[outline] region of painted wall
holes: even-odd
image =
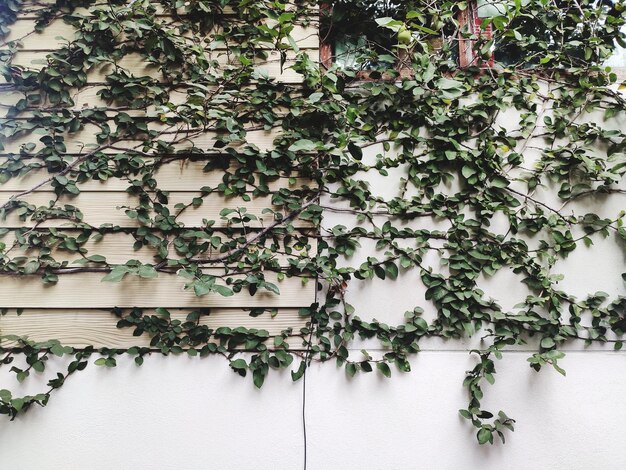
[[[621,468],[626,466],[623,449],[626,426],[626,406],[622,405],[626,387],[626,353],[595,347],[585,350],[582,345],[570,346],[562,364],[568,373],[566,379],[550,368],[536,374],[525,361],[533,349],[510,351],[497,364],[496,385],[486,388],[485,408],[504,411],[518,421],[505,446],[479,447],[472,429],[456,412],[466,405],[466,393],[461,384],[465,373],[475,363],[467,350],[481,344],[478,338],[467,343],[423,342],[424,351],[411,361],[413,371],[407,375],[394,371],[390,381],[375,373],[350,379],[333,364],[315,365],[308,372],[306,386],[306,414],[309,470],[346,469],[482,469],[549,469],[578,470]],[[262,390],[256,390],[249,379],[240,379],[221,358],[151,357],[139,368],[123,357],[115,369],[107,370],[93,366],[71,378],[44,409],[35,409],[11,423],[0,421],[0,469],[20,470],[113,469],[303,469],[303,382],[292,383],[288,374],[272,373]],[[565,275],[562,288],[582,296],[602,289],[613,297],[625,293],[623,280],[624,252],[615,239],[595,239],[595,249],[579,248],[558,266]],[[423,289],[414,276],[406,275],[393,282],[374,281],[349,287],[348,296],[363,318],[374,318],[391,323],[400,322],[404,310],[423,303]],[[482,283],[487,293],[510,307],[527,294],[524,288],[513,276],[501,275]],[[615,213],[626,206],[623,199],[617,198],[602,210]],[[6,371],[1,374],[0,389],[8,382]],[[366,344],[354,343],[355,355]],[[30,386],[42,385],[29,378]],[[366,247],[363,256],[374,252]],[[325,223],[333,223],[329,214]]]
[[[567,370],[567,379],[548,368],[537,375],[525,361],[534,349],[509,351],[497,365],[496,385],[486,388],[485,408],[502,409],[519,421],[505,446],[478,447],[472,429],[456,412],[466,405],[467,397],[462,385],[465,371],[475,364],[468,350],[481,344],[478,337],[467,343],[423,342],[424,351],[411,361],[413,372],[402,375],[394,370],[391,381],[375,373],[350,379],[331,363],[313,366],[307,373],[305,411],[308,448],[308,470],[479,469],[539,469],[588,470],[626,467],[624,452],[626,429],[626,353],[599,348],[571,347],[561,365]],[[0,420],[0,470],[107,470],[230,469],[287,470],[303,468],[303,382],[292,383],[288,373],[270,375],[262,391],[254,388],[250,380],[237,377],[222,358],[150,357],[141,369],[125,358],[118,359],[118,368],[109,370],[93,366],[70,378],[45,409],[34,409],[12,423]],[[623,249],[614,239],[596,240],[595,249],[579,248],[557,267],[566,275],[562,287],[581,296],[601,290],[613,296],[626,293],[620,275],[626,262]],[[349,287],[348,298],[363,319],[374,318],[394,325],[401,322],[404,311],[423,304],[424,289],[415,274],[403,275],[395,282],[372,281]],[[512,275],[502,273],[480,284],[486,292],[510,308],[526,295],[525,287]],[[386,179],[370,178],[377,193],[391,198],[397,190],[397,173]],[[615,197],[610,206],[599,200],[587,202],[593,210],[613,215],[626,207],[626,198]],[[48,378],[29,378],[22,392],[40,390]],[[0,389],[15,383],[4,368],[0,370]],[[333,216],[345,224],[345,215],[327,214],[325,227],[334,225]],[[372,247],[365,246],[354,258],[375,254]],[[352,346],[355,355],[366,343],[355,342]],[[374,158],[376,151],[371,147],[366,158]]]
[[[386,380],[374,374],[348,379],[332,365],[311,367],[307,380],[307,430],[309,470],[348,469],[455,469],[508,470],[545,469],[581,470],[623,468],[626,462],[623,451],[626,414],[623,398],[626,387],[626,353],[570,353],[563,363],[568,373],[567,379],[550,370],[537,374],[528,368],[524,352],[508,353],[499,364],[496,384],[489,391],[487,403],[502,407],[519,420],[516,429],[505,446],[481,447],[475,443],[472,431],[455,412],[466,403],[461,383],[463,374],[472,362],[465,351],[425,351],[412,362],[413,372]],[[151,358],[140,369],[125,360],[114,370],[91,367],[67,383],[45,410],[34,410],[12,423],[0,423],[0,468],[13,470],[212,469],[290,470],[303,468],[302,405],[302,382],[292,383],[288,375],[270,377],[261,391],[234,375],[221,359]]]

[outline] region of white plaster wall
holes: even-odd
[[[496,385],[486,387],[485,409],[504,410],[518,422],[506,445],[477,446],[473,429],[456,411],[466,405],[466,393],[462,386],[463,374],[475,364],[467,349],[480,343],[478,338],[466,343],[433,341],[424,343],[424,351],[411,360],[413,372],[404,375],[394,370],[390,381],[376,373],[349,378],[332,363],[312,366],[307,377],[308,470],[348,469],[442,469],[543,469],[576,470],[626,468],[626,455],[623,450],[626,439],[626,354],[596,347],[586,351],[579,345],[570,346],[562,365],[567,371],[566,379],[550,368],[537,373],[530,369],[526,361],[532,350],[510,351],[497,364]],[[261,391],[232,372],[222,358],[153,357],[140,368],[122,357],[117,368],[111,370],[93,366],[70,378],[45,409],[34,409],[12,422],[0,421],[0,470],[18,470],[269,469],[303,469],[302,382],[293,383],[287,373],[272,373]],[[599,240],[594,251],[580,247],[562,264],[565,289],[583,295],[601,289],[614,296],[626,293],[620,275],[624,267],[624,252],[615,239]],[[408,273],[394,282],[349,287],[348,296],[363,318],[376,318],[393,324],[401,321],[402,312],[419,302],[423,292],[416,277]],[[487,282],[487,293],[502,300],[507,309],[526,295],[525,287],[506,275]],[[40,389],[44,381],[27,380],[24,393]],[[4,369],[0,375],[0,389],[15,383]],[[357,356],[362,344],[355,342],[353,351]],[[620,211],[619,199],[612,209]]]
[[[505,446],[480,447],[475,443],[473,432],[455,412],[466,403],[460,379],[472,362],[464,351],[425,352],[412,361],[413,372],[385,380],[374,374],[349,379],[330,364],[310,368],[307,385],[308,470],[349,469],[455,469],[507,470],[546,469],[579,470],[625,468],[626,460],[623,450],[626,427],[626,407],[623,403],[626,386],[626,354],[594,352],[570,353],[563,363],[568,373],[567,379],[550,370],[537,374],[528,368],[524,352],[508,353],[498,365],[497,383],[489,390],[487,404],[504,408],[520,421]],[[0,423],[0,468],[9,470],[216,469],[303,469],[301,406],[302,381],[294,384],[287,375],[271,377],[260,392],[231,372],[220,358],[199,359],[153,357],[140,369],[125,360],[113,371],[92,367],[70,380],[45,409],[33,410],[12,423]]]
[[[562,365],[567,371],[566,379],[550,368],[537,373],[530,369],[526,360],[532,350],[508,351],[497,364],[496,385],[486,387],[485,409],[504,410],[519,422],[505,445],[477,446],[474,429],[456,413],[468,403],[462,384],[465,372],[475,364],[467,349],[480,343],[478,338],[466,343],[434,341],[424,342],[424,351],[411,360],[413,372],[404,375],[394,370],[390,381],[376,373],[349,378],[332,363],[312,366],[307,375],[307,402],[308,470],[479,469],[601,470],[626,468],[626,403],[626,353],[595,347],[585,351],[581,345],[568,346]],[[33,409],[12,423],[0,420],[0,470],[107,470],[230,469],[287,470],[303,468],[302,381],[293,384],[288,373],[272,373],[261,391],[254,388],[250,379],[239,379],[221,358],[153,357],[138,369],[130,360],[118,359],[119,367],[109,370],[93,366],[70,378],[45,409]],[[594,249],[579,248],[556,268],[566,275],[561,287],[580,296],[602,290],[613,296],[626,294],[625,285],[620,276],[626,266],[623,247],[613,238],[602,240],[596,237]],[[422,302],[424,290],[415,274],[403,274],[397,281],[350,285],[347,296],[361,317],[397,324],[405,311]],[[484,282],[485,292],[510,309],[528,293],[515,277],[504,272]],[[611,204],[591,202],[605,214],[615,215],[626,206],[624,197],[615,197]],[[395,190],[380,179],[373,179],[374,187],[392,197]],[[0,389],[15,381],[0,369]],[[365,250],[357,256],[375,254],[364,242]],[[363,345],[356,341],[352,348],[356,356]],[[338,223],[346,223],[345,214],[335,214]],[[330,213],[324,224],[334,224]]]

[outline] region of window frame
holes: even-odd
[[[466,68],[477,65],[478,58],[474,53],[473,45],[475,41],[463,36],[463,32],[468,24],[474,24],[473,32],[482,34],[491,39],[491,24],[485,32],[480,32],[477,11],[477,0],[469,0],[467,9],[457,12],[457,20],[459,24],[458,33],[458,40],[459,68]],[[411,68],[402,66],[402,56],[399,59],[400,67],[397,62],[393,68],[398,74],[398,76],[382,73],[381,77],[371,78],[371,71],[363,70],[356,71],[355,80],[362,81],[383,81],[396,80],[404,78],[409,78],[414,74]],[[333,65],[333,43],[320,35],[319,54],[319,62],[324,70],[328,70]],[[329,3],[323,2],[319,4],[319,14],[320,34],[323,31],[321,26],[329,15],[332,6]],[[482,62],[480,68],[489,68],[494,66],[494,59],[493,57],[487,62]],[[406,54],[406,51],[400,51],[400,54]],[[465,53],[462,53],[462,48]]]
[[[481,26],[483,18],[478,16],[478,4],[477,0],[470,0],[466,9],[459,12],[457,19],[459,23],[458,41],[459,67],[464,69],[473,66],[478,66],[483,69],[490,69],[495,67],[495,53],[487,61],[483,60],[479,62],[479,58],[474,49],[474,45],[476,41],[463,36],[463,31],[470,28],[472,35],[476,35],[488,40],[492,39],[493,35],[492,25],[490,23],[485,29]]]
[[[482,23],[485,17],[478,17],[478,0],[469,0],[467,8],[457,13],[457,19],[459,26],[457,34],[458,50],[458,69],[465,69],[473,66],[485,70],[497,68],[496,57],[496,50],[488,60],[481,60],[474,49],[475,39],[469,39],[465,33],[470,28],[472,35],[476,35],[488,40],[493,39],[493,31],[491,23],[484,29]],[[361,70],[356,72],[354,80],[361,81],[387,81],[400,80],[404,78],[410,78],[413,74],[412,69],[402,66],[402,58],[393,66],[398,75],[382,73],[380,77],[375,78],[371,77],[371,71]],[[333,65],[333,44],[320,35],[319,60],[323,70],[327,70]],[[325,22],[332,7],[328,2],[321,2],[319,8],[319,15],[320,27]],[[626,65],[622,66],[611,66],[611,72],[616,74],[619,80],[626,80]]]
[[[364,70],[357,71],[354,79],[358,81],[392,81],[412,77],[413,71],[407,67],[397,66],[398,62],[402,65],[402,56],[394,66],[394,70],[398,73],[398,76],[392,74],[382,73],[380,77],[375,78],[371,77],[372,71]],[[320,36],[319,57],[320,64],[324,70],[328,70],[333,65],[333,44],[324,37]],[[332,7],[329,3],[321,2],[319,8],[320,35],[322,31],[321,24],[322,26]],[[406,51],[401,51],[399,55],[406,54]]]

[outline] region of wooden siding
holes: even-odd
[[[203,171],[209,160],[200,160],[192,161],[186,160],[175,160],[165,164],[156,169],[154,175],[158,188],[164,191],[188,191],[192,188],[199,189],[203,187],[216,188],[223,180],[224,172],[216,170]],[[41,191],[52,191],[51,184],[48,180],[55,175],[44,169],[33,169],[24,175],[12,177],[5,182],[0,184],[0,198],[3,192],[17,192],[27,190],[37,185],[44,184],[37,189]],[[92,180],[77,184],[82,192],[101,192],[124,191],[131,185],[128,181],[116,178],[111,178],[104,181]],[[268,183],[269,189],[273,191],[283,188],[294,189],[313,184],[310,180],[289,175],[295,178],[291,185],[286,175]],[[231,174],[237,169],[233,167],[228,170]],[[0,164],[4,163],[4,159],[0,154]],[[255,185],[260,182],[255,175]],[[253,187],[248,185],[247,190],[252,191]],[[151,164],[150,160],[146,159],[146,163]]]
[[[101,131],[97,125],[87,124],[78,132],[63,135],[67,154],[83,154],[99,150],[101,146],[104,153],[115,154],[128,150],[142,150],[145,141],[137,139],[133,140],[120,138],[118,142],[110,141],[98,142],[96,137]],[[187,134],[184,128],[177,126],[167,126],[156,122],[149,124],[148,129],[162,133],[158,139],[173,146],[174,151],[182,151],[201,150],[205,152],[216,152],[215,144],[218,138],[228,137],[227,133],[219,133],[211,131],[204,132],[200,130]],[[21,133],[15,137],[3,142],[4,150],[0,150],[0,155],[20,153],[23,144],[34,143],[35,147],[28,153],[34,153],[45,146],[39,140],[45,135],[44,131],[36,131],[31,133]],[[240,147],[245,144],[257,146],[261,151],[271,150],[274,146],[273,142],[280,134],[278,130],[248,130],[246,134],[246,142],[240,141],[230,142],[229,147]]]
[[[61,196],[57,205],[69,204],[79,208],[83,214],[82,222],[98,227],[104,224],[116,225],[122,227],[136,227],[140,224],[126,215],[124,207],[135,208],[138,204],[138,198],[125,192],[90,192],[83,193],[76,197]],[[257,216],[258,220],[249,222],[250,227],[263,227],[273,222],[272,214],[262,214],[263,209],[268,208],[281,212],[282,208],[272,205],[270,196],[254,198],[248,203],[239,198],[225,198],[216,193],[205,196],[203,204],[196,208],[189,207],[177,217],[177,221],[188,227],[201,227],[205,225],[204,220],[215,220],[215,227],[228,227],[227,221],[220,218],[220,211],[224,208],[234,209],[245,206],[247,213]],[[35,192],[18,198],[36,207],[46,207],[57,196],[52,192]],[[173,207],[179,203],[190,204],[194,197],[200,196],[200,193],[186,192],[171,192],[169,198],[170,213],[176,215],[179,211]],[[36,226],[37,221],[21,219],[13,212],[0,222],[2,226],[11,228]],[[43,222],[39,227],[68,227],[68,221],[63,219],[54,219]],[[10,200],[13,194],[9,193],[0,193],[0,205]],[[307,222],[296,220],[296,225],[300,227],[309,227]]]
[[[134,248],[135,239],[131,234],[123,233],[107,233],[100,239],[94,240],[93,237],[80,246],[85,249],[91,254],[97,254],[105,257],[108,263],[115,264],[123,264],[132,259],[137,260],[144,264],[156,264],[157,249],[146,244],[137,249]],[[315,256],[317,251],[316,239],[309,239],[309,248],[296,246],[293,242],[288,245],[293,251],[290,257],[282,253],[275,254],[275,258],[281,266],[288,267],[288,259],[301,255]],[[70,267],[77,266],[74,262],[83,259],[82,254],[57,248],[53,248],[51,255],[57,262],[67,262]],[[218,249],[208,247],[206,251],[197,255],[196,259],[205,259],[222,255]],[[16,239],[15,232],[11,230],[0,238],[7,246],[12,246]],[[174,259],[183,258],[183,255],[178,254],[171,244],[168,251],[170,257]],[[35,255],[37,250],[19,250],[15,248],[16,254]],[[227,238],[226,234],[218,232],[214,234],[223,240]],[[69,236],[76,235],[73,231],[66,230],[63,232]],[[274,241],[268,241],[264,246],[268,246]]]
[[[307,320],[297,315],[297,308],[308,306],[315,301],[316,281],[294,277],[278,281],[275,273],[266,273],[267,280],[278,285],[281,295],[259,290],[253,297],[246,291],[227,297],[212,293],[199,298],[184,288],[185,280],[174,274],[160,273],[156,279],[144,279],[129,275],[120,283],[101,282],[104,272],[60,275],[57,285],[44,285],[38,277],[0,276],[0,307],[9,309],[8,313],[0,317],[0,335],[27,336],[35,340],[59,339],[65,344],[77,347],[89,346],[118,348],[149,345],[148,336],[132,337],[132,328],[116,329],[117,318],[105,309],[139,307],[147,309],[161,307],[172,309],[172,317],[183,319],[189,309],[211,307],[214,313],[201,319],[201,323],[216,328],[223,326],[265,329],[273,335],[290,327],[297,332]],[[84,213],[84,220],[95,226],[110,224],[131,228],[137,226],[121,206],[137,206],[137,198],[125,192],[129,182],[113,179],[105,182],[91,181],[79,184],[82,193],[76,197],[62,197],[59,203],[75,205]],[[0,40],[0,50],[8,41],[23,38],[12,64],[39,70],[53,49],[62,46],[62,41],[73,37],[73,27],[59,20],[54,21],[41,33],[32,33],[36,11],[53,0],[41,0],[28,3],[8,36]],[[164,164],[154,174],[159,188],[170,192],[170,209],[175,214],[174,205],[179,202],[189,203],[202,186],[215,187],[222,182],[223,171],[203,172],[206,161],[181,160]],[[251,223],[251,230],[258,230],[272,222],[271,215],[261,213],[264,208],[281,209],[272,206],[270,197],[258,197],[246,202],[239,198],[225,198],[216,192],[205,197],[201,207],[187,209],[178,219],[188,227],[203,226],[205,220],[216,220],[216,227],[226,227],[218,214],[223,207],[243,207],[263,220]],[[121,264],[132,258],[144,263],[155,263],[155,249],[146,246],[134,251],[132,235],[122,233],[106,234],[99,242],[89,241],[84,245],[90,252],[104,255],[109,263]],[[98,95],[113,67],[107,64],[93,66],[88,72],[88,85],[73,93],[74,109],[89,107],[106,108],[110,117],[116,114],[115,103],[106,103]],[[268,59],[257,59],[255,69],[285,83],[299,84],[303,78],[292,69],[295,53],[289,53],[282,67],[278,52],[268,50]],[[15,195],[46,181],[51,175],[44,169],[32,171],[22,177],[13,177],[0,186],[0,205]],[[316,15],[313,11],[311,25],[297,25],[291,35],[300,48],[317,63],[319,38],[317,32]],[[66,136],[67,156],[87,154],[99,146],[94,138],[98,132],[96,127],[88,126],[80,132]],[[137,76],[147,75],[159,79],[163,77],[158,65],[147,63],[140,55],[125,56],[118,64]],[[182,151],[195,147],[211,153],[220,152],[214,147],[218,133],[210,131],[194,134],[189,140],[175,143],[175,150]],[[249,129],[245,141],[263,150],[272,149],[281,131]],[[0,150],[0,163],[10,154],[20,152],[22,144],[37,141],[41,136],[34,133],[3,141],[4,150]],[[34,226],[33,221],[10,214],[0,225],[11,230],[0,239],[10,246],[17,228]],[[47,206],[55,197],[48,183],[20,199],[36,206]],[[231,66],[221,46],[209,48],[213,32],[205,40],[207,58],[216,60],[216,71]],[[0,94],[0,118],[25,95],[7,89]],[[286,176],[269,184],[271,190],[310,184],[306,179],[298,178],[290,185]],[[243,308],[278,308],[275,318],[267,314],[252,318]],[[53,257],[71,263],[77,259],[76,253],[53,249]],[[184,103],[188,91],[178,88],[170,90],[170,102]],[[69,224],[62,220],[49,220],[38,228],[55,226],[71,234]],[[150,108],[143,110],[125,110],[129,115],[150,117],[157,110]],[[120,141],[120,148],[141,148],[142,141]],[[158,10],[163,22],[175,27],[175,19],[163,10]],[[307,222],[295,222],[297,230],[311,230]],[[295,337],[287,341],[294,347],[301,346],[302,338]],[[281,266],[287,266],[286,255],[276,255]],[[163,134],[163,139],[175,142],[174,134]],[[105,148],[104,153],[120,153],[121,149]],[[315,253],[316,245],[312,240],[309,255]],[[166,130],[157,123],[151,123],[153,128]],[[26,308],[22,315],[15,314],[18,308]],[[231,147],[241,146],[244,142],[232,142]],[[28,109],[19,119],[31,116]],[[220,272],[207,268],[208,274]],[[209,252],[198,257],[213,255]]]
[[[139,116],[154,119],[164,114],[168,117],[174,117],[174,113],[170,111],[164,113],[162,107],[152,106],[136,109],[129,109],[128,105],[104,100],[98,93],[106,87],[99,85],[88,85],[83,88],[74,90],[69,94],[74,102],[74,106],[64,106],[63,109],[78,111],[88,108],[92,109],[97,108],[106,113],[108,117],[113,117],[121,111],[131,116]],[[46,101],[43,94],[31,93],[30,104],[13,119],[20,120],[33,117],[33,110],[44,112],[57,111],[61,108],[53,105]],[[0,90],[0,118],[7,117],[9,110],[25,98],[25,94],[10,90]],[[193,91],[191,87],[187,90],[182,88],[176,89],[168,87],[168,100],[172,105],[177,106],[185,103],[188,91]],[[217,96],[221,99],[236,99],[232,91],[223,91]],[[287,113],[286,109],[276,108],[278,114]],[[36,104],[32,101],[39,95],[41,102]]]
[[[89,85],[83,88],[74,90],[71,95],[74,102],[74,106],[66,108],[77,111],[86,108],[101,108],[106,110],[108,115],[114,115],[120,111],[115,111],[116,107],[114,103],[110,103],[102,99],[98,93],[106,87],[99,85]],[[9,109],[17,104],[20,100],[25,99],[25,94],[11,90],[5,91],[0,91],[0,118],[7,116]],[[169,89],[169,100],[172,104],[177,105],[184,103],[187,97],[187,92],[183,89]],[[18,119],[21,119],[32,116],[32,110],[42,108],[58,109],[46,102],[41,93],[43,103],[29,106],[25,111],[20,113]],[[155,106],[144,109],[130,109],[126,106],[122,107],[126,113],[133,116],[142,116],[149,115],[151,111],[155,116],[156,110]],[[37,95],[37,93],[31,93],[31,95]]]
[[[79,348],[89,346],[115,348],[150,347],[150,339],[146,334],[138,337],[132,335],[133,328],[117,329],[116,324],[119,319],[109,311],[76,309],[69,311],[65,309],[27,309],[19,315],[13,309],[0,318],[3,335],[27,336],[33,341],[44,341],[52,338],[57,339],[66,345]],[[210,315],[201,317],[199,323],[213,329],[224,327],[235,328],[244,325],[248,328],[264,329],[272,336],[274,336],[291,327],[296,334],[305,325],[306,318],[298,315],[297,309],[280,309],[273,318],[267,312],[257,317],[251,317],[248,312],[240,309],[230,309],[222,308],[211,311]],[[171,318],[184,321],[189,310],[170,310]],[[302,339],[298,337],[291,337],[287,341],[292,348],[302,347]],[[0,342],[4,347],[10,347],[13,343],[8,341]],[[266,343],[271,347],[274,341],[270,338]],[[144,314],[154,313],[147,310]]]
[[[285,63],[281,64],[280,54],[275,51],[270,51],[265,59],[256,59],[254,70],[260,74],[284,83],[298,83],[302,82],[302,76],[291,68],[295,62],[295,56],[293,52],[288,53]],[[136,76],[150,76],[157,79],[163,78],[159,66],[155,64],[146,62],[140,54],[128,54],[117,62],[118,67],[128,70]],[[12,62],[13,65],[35,70],[40,70],[47,61],[48,52],[42,51],[17,51]],[[87,74],[88,84],[105,83],[107,75],[113,72],[115,66],[110,63],[91,66]],[[215,60],[217,64],[215,72],[229,68],[237,68],[236,58],[230,62],[224,51],[213,51],[205,56],[208,61]],[[314,62],[318,60],[318,50],[304,50]],[[0,78],[0,83],[6,83],[5,78]]]
[[[20,19],[11,26],[10,33],[0,40],[0,46],[9,42],[18,40],[22,43],[20,49],[26,51],[49,51],[61,47],[66,43],[74,38],[75,30],[73,26],[61,20],[55,20],[46,26],[45,30],[41,33],[34,32],[35,24],[35,20],[31,19]],[[296,25],[290,35],[299,48],[304,49],[317,49],[319,41],[317,28]],[[212,37],[223,32],[218,27],[216,30],[208,33],[205,39],[205,43],[210,42]],[[174,28],[178,25],[173,18],[170,20],[166,17],[164,24],[167,28]],[[222,44],[215,44],[215,50],[224,50],[226,47]],[[191,32],[185,35],[190,36]]]
[[[174,274],[159,273],[157,278],[147,279],[129,275],[120,283],[102,282],[103,272],[60,275],[59,280],[54,286],[45,284],[35,277],[3,276],[0,280],[0,304],[5,308],[88,308],[138,307],[193,308],[216,307],[244,308],[261,307],[298,307],[309,306],[315,299],[315,281],[303,282],[301,278],[291,277],[278,282],[275,273],[265,273],[266,280],[276,284],[280,291],[280,295],[261,289],[253,296],[246,291],[227,297],[212,293],[199,297],[194,294],[193,290],[184,290],[184,286],[188,281]],[[214,269],[214,275],[220,273]]]

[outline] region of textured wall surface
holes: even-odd
[[[253,296],[245,292],[226,298],[214,292],[198,298],[191,289],[183,290],[186,281],[174,274],[161,273],[156,279],[128,278],[122,283],[101,283],[102,273],[81,273],[70,276],[62,276],[54,286],[43,284],[37,277],[5,277],[0,284],[0,307],[9,309],[8,314],[0,318],[0,335],[27,336],[34,340],[58,339],[71,346],[120,347],[134,345],[149,345],[149,337],[139,340],[116,328],[117,318],[102,311],[117,307],[188,309],[182,315],[195,308],[213,307],[224,322],[212,326],[244,326],[265,329],[275,334],[289,327],[297,329],[304,325],[293,308],[308,307],[315,299],[315,282],[303,284],[300,278],[277,280],[275,275],[268,274],[268,282],[274,281],[281,292],[280,296],[262,290]],[[188,133],[181,128],[175,132],[158,118],[153,105],[145,109],[131,109],[129,115],[146,120],[148,128],[167,132],[162,138],[171,139],[176,150],[192,152],[192,147],[208,152],[193,162],[172,159],[154,173],[158,188],[169,192],[169,212],[187,228],[204,227],[205,219],[215,221],[215,226],[225,230],[229,224],[220,217],[221,209],[243,207],[258,219],[248,224],[251,231],[259,231],[273,221],[263,210],[273,207],[270,195],[248,200],[229,198],[217,190],[197,208],[190,207],[178,214],[177,203],[187,204],[200,195],[200,188],[220,186],[224,171],[202,171],[208,161],[215,158],[217,133],[213,130]],[[80,186],[81,193],[77,197],[61,196],[58,204],[71,204],[83,211],[83,221],[95,227],[110,224],[125,229],[138,228],[138,221],[127,216],[125,209],[138,206],[139,198],[128,193],[129,182],[116,177],[104,181],[91,180]],[[25,8],[0,44],[1,51],[8,41],[23,40],[11,63],[34,69],[43,67],[45,57],[74,37],[76,29],[60,19],[54,20],[40,33],[34,33],[37,17],[33,12],[52,1],[26,2]],[[50,174],[44,169],[36,169],[0,182],[0,206],[14,198],[42,208],[55,199]],[[149,245],[134,250],[134,238],[128,233],[107,233],[100,241],[93,233],[85,246],[89,253],[103,255],[111,264],[123,264],[132,259],[148,264],[158,264],[157,249]],[[84,158],[97,148],[109,156],[143,145],[141,140],[122,140],[115,149],[95,143],[101,128],[87,123],[80,131],[66,136],[66,159]],[[88,70],[85,87],[72,90],[74,109],[107,108],[107,117],[113,118],[120,110],[97,94],[106,78],[116,70],[108,63]],[[189,88],[165,85],[163,73],[139,53],[125,55],[118,65],[136,76],[149,76],[159,81],[167,89],[172,103],[187,103]],[[23,227],[56,228],[67,234],[76,233],[66,219],[53,219],[40,223],[28,218],[22,221],[14,211],[0,221],[0,228],[10,230],[1,240],[9,246],[16,240],[16,231]],[[290,68],[290,58],[282,68],[276,50],[256,61],[255,70],[284,83],[298,84],[303,77]],[[35,145],[33,152],[42,147],[38,128],[35,133],[0,139],[0,163],[4,164],[27,143]],[[313,24],[294,28],[292,38],[301,49],[317,61],[319,45],[318,28]],[[280,132],[258,128],[247,133],[247,143],[269,150]],[[24,98],[23,94],[5,86],[0,92],[0,118],[6,116],[7,110]],[[242,314],[242,308],[279,308],[280,317],[273,319],[264,314],[259,321]],[[228,62],[224,45],[205,45],[205,53],[221,64]],[[311,183],[301,178],[295,178],[291,185],[283,178],[268,184],[271,191]],[[179,19],[161,10],[155,17],[164,29],[175,28]],[[58,261],[68,261],[70,265],[83,256],[57,249],[51,255]],[[30,108],[3,123],[32,118],[34,109]],[[312,227],[307,221],[297,220],[293,224],[298,230]],[[206,42],[224,29],[217,25],[205,38]],[[223,22],[235,21],[232,10],[226,10]],[[200,257],[209,258],[215,254],[210,246]],[[92,14],[91,10],[80,9],[75,13]],[[20,308],[25,308],[24,316],[17,315]],[[169,256],[179,256],[172,247]],[[102,4],[94,6],[94,10],[106,7]],[[279,262],[288,265],[283,256]],[[215,73],[225,73],[216,67]],[[23,250],[22,255],[34,255]]]
[[[527,367],[525,353],[508,353],[500,363],[495,385],[488,390],[487,405],[504,408],[520,421],[505,446],[480,447],[475,443],[473,432],[455,412],[467,400],[460,382],[471,361],[466,352],[428,351],[412,361],[413,372],[386,380],[374,374],[348,379],[331,364],[311,368],[307,380],[307,426],[309,470],[348,469],[416,469],[439,470],[455,469],[514,470],[539,469],[580,470],[622,468],[626,465],[623,449],[626,408],[622,405],[626,384],[626,355],[600,352],[569,353],[563,364],[569,374],[566,379],[550,369],[537,375]],[[151,358],[139,369],[127,360],[111,371],[93,367],[71,379],[44,410],[33,410],[13,423],[0,422],[0,464],[4,470],[65,470],[232,469],[287,470],[303,468],[301,405],[302,381],[294,384],[287,375],[270,377],[260,392],[231,372],[221,359]]]
[[[309,470],[346,469],[442,469],[533,469],[584,470],[626,467],[623,448],[626,413],[623,399],[626,388],[626,353],[595,348],[570,347],[562,364],[568,375],[563,377],[550,368],[534,373],[525,361],[533,349],[507,352],[497,364],[496,385],[485,387],[487,409],[504,410],[519,422],[504,446],[478,447],[472,430],[456,412],[466,405],[466,394],[461,385],[465,373],[475,362],[468,352],[470,344],[424,342],[424,351],[411,361],[413,372],[404,375],[394,371],[390,381],[375,373],[350,379],[331,363],[311,367],[306,378],[306,409]],[[69,380],[45,409],[34,409],[14,422],[0,422],[0,468],[13,470],[120,469],[296,469],[303,468],[302,382],[293,383],[288,375],[271,374],[261,391],[254,388],[250,380],[238,378],[221,358],[197,359],[154,356],[139,369],[130,360],[120,359],[117,369],[107,370],[92,366]],[[593,250],[579,249],[562,264],[568,289],[583,295],[601,289],[612,295],[625,293],[620,277],[624,256],[617,243],[608,238]],[[393,322],[420,296],[413,279],[401,278],[395,283],[386,283],[383,291],[364,287],[348,292],[363,315]],[[486,283],[485,290],[513,305],[524,292],[515,280],[504,277]],[[9,379],[0,374],[0,387]],[[353,345],[357,355],[361,344]]]
[[[391,381],[373,373],[350,379],[332,364],[315,365],[307,372],[305,409],[308,459],[308,470],[446,469],[514,470],[539,469],[578,470],[626,468],[626,457],[623,452],[626,411],[623,401],[626,388],[626,353],[596,347],[585,350],[582,345],[570,346],[561,365],[568,371],[565,379],[550,368],[535,374],[525,360],[535,349],[508,351],[497,365],[496,385],[485,387],[485,408],[504,411],[519,422],[505,445],[479,447],[470,426],[456,412],[468,403],[462,384],[464,374],[475,362],[468,350],[481,344],[479,336],[467,342],[423,341],[423,353],[411,359],[412,373],[402,375],[394,369]],[[271,373],[262,390],[254,389],[250,379],[239,379],[222,359],[153,356],[139,369],[128,358],[118,358],[118,367],[111,370],[92,366],[70,379],[53,397],[46,409],[33,409],[12,423],[0,420],[0,470],[109,470],[230,469],[287,470],[303,468],[303,382],[292,383],[288,373]],[[580,248],[557,266],[564,275],[563,288],[580,296],[603,290],[612,296],[625,294],[621,273],[626,260],[623,251],[614,239],[595,239],[595,249]],[[402,321],[404,311],[423,304],[424,288],[415,275],[403,275],[395,282],[374,281],[351,285],[346,296],[363,319],[377,319],[394,325]],[[480,286],[509,309],[528,294],[516,276],[501,273]],[[598,201],[587,201],[597,213],[614,215],[626,206],[626,198],[616,198],[610,207]],[[282,307],[294,307],[309,304],[313,292],[299,293],[295,287]],[[377,194],[390,198],[398,189],[386,179],[371,179]],[[41,390],[49,376],[29,379],[22,392]],[[22,61],[30,61],[39,54],[37,43],[20,52]],[[36,311],[31,313],[30,333],[45,331]],[[0,389],[15,382],[4,369],[0,371]],[[373,256],[373,248],[365,246],[357,256]],[[185,179],[175,173],[166,177],[172,184]],[[368,343],[356,342],[351,346],[355,354]],[[109,325],[120,342],[127,337],[116,334],[113,321]],[[271,142],[268,136],[259,136],[259,144]],[[32,298],[45,302],[47,298],[36,292]],[[297,81],[299,77],[286,74],[284,81]],[[307,43],[315,57],[317,43]],[[329,213],[324,225],[335,224]],[[79,334],[74,344],[85,344]],[[16,187],[6,187],[3,192],[16,191]],[[113,341],[104,333],[104,343]]]

